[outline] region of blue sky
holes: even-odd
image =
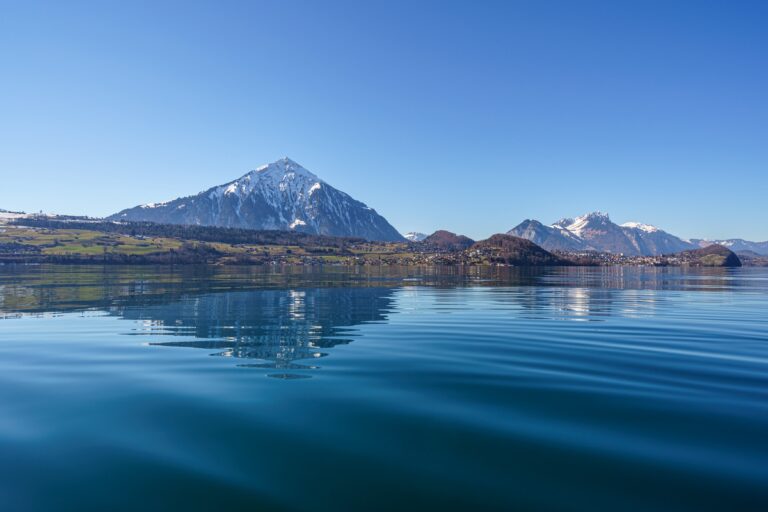
[[[0,208],[103,216],[129,206],[191,194],[235,178],[261,164],[288,155],[331,184],[374,207],[401,231],[447,229],[479,238],[507,230],[527,217],[549,222],[595,209],[609,212],[615,221],[645,221],[685,237],[768,239],[768,2],[711,1],[329,2],[39,2],[0,2]]]

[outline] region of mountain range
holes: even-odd
[[[333,187],[288,157],[258,168],[229,183],[213,187],[196,195],[159,203],[151,203],[124,210],[109,217],[108,220],[145,221],[166,224],[182,224],[265,230],[281,230],[333,236],[357,237],[378,241],[404,241],[403,237],[387,220],[370,207]]]
[[[527,219],[507,233],[527,239],[548,250],[573,251],[594,251],[620,253],[633,256],[669,254],[696,248],[694,244],[650,225],[634,222],[619,225],[611,221],[609,215],[601,212],[594,212],[574,218],[565,218],[547,226],[538,221]]]
[[[198,194],[160,203],[148,203],[121,211],[106,218],[112,221],[152,222],[162,224],[209,226],[258,230],[276,230],[328,236],[361,238],[373,241],[392,241],[427,242],[441,250],[450,245],[465,246],[470,239],[453,240],[447,235],[458,236],[445,231],[439,231],[429,237],[421,232],[410,232],[402,235],[382,216],[373,209],[330,185],[288,157],[251,171],[233,181],[210,188]],[[583,252],[588,251],[619,253],[631,256],[652,256],[677,253],[718,244],[737,252],[768,256],[768,242],[753,242],[740,239],[711,240],[681,238],[654,226],[638,222],[614,223],[606,213],[593,212],[574,218],[564,218],[547,225],[537,220],[527,219],[507,232],[507,234],[529,240],[549,251]],[[0,222],[31,215],[0,210]]]
[[[761,255],[768,255],[768,241],[762,242],[754,242],[741,239],[708,240],[700,239],[692,239],[691,242],[700,247],[705,247],[716,244],[726,247],[736,253],[752,252]]]
[[[550,251],[593,251],[619,253],[631,256],[651,256],[676,253],[705,247],[715,244],[726,246],[735,252],[750,251],[760,254],[768,254],[768,242],[751,242],[739,239],[714,241],[698,239],[690,240],[683,239],[652,225],[636,222],[627,222],[619,225],[613,222],[607,213],[593,212],[574,218],[563,218],[550,225],[546,225],[536,220],[527,219],[506,233],[527,239]]]

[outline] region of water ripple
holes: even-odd
[[[0,448],[0,497],[9,509],[134,509],[158,502],[158,508],[330,510],[378,509],[505,510],[765,510],[768,491],[768,272],[758,269],[681,271],[677,269],[490,269],[459,272],[454,269],[274,270],[210,268],[177,270],[116,268],[106,273],[83,267],[0,269]]]

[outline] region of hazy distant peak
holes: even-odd
[[[404,237],[408,240],[414,242],[418,242],[423,240],[428,236],[424,233],[418,232],[409,232],[404,235]]]
[[[631,221],[621,224],[621,226],[634,229],[639,229],[648,233],[653,233],[661,231],[660,229],[652,225],[647,224],[638,222]]]

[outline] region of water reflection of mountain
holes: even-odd
[[[298,364],[293,361],[322,357],[322,349],[351,342],[360,324],[385,321],[393,306],[393,288],[372,287],[368,288],[319,288],[276,290],[259,290],[227,292],[189,297],[174,303],[111,308],[110,313],[125,319],[138,321],[142,327],[138,333],[153,336],[152,345],[197,348],[217,351],[217,355],[261,360],[248,366],[283,369],[310,368],[308,364]],[[179,341],[154,341],[161,336],[185,337]]]
[[[550,286],[546,287],[522,287],[514,289],[501,289],[492,291],[490,295],[499,304],[514,304],[520,307],[522,318],[537,320],[569,320],[602,321],[609,317],[618,315],[626,317],[650,315],[668,301],[667,297],[652,289],[639,290],[633,289]]]
[[[491,287],[488,297],[503,307],[523,311],[522,319],[600,320],[611,315],[643,316],[679,294],[658,294],[656,290],[691,292],[761,289],[763,277],[749,269],[564,268],[508,268],[488,267],[464,269],[458,267],[392,268],[296,268],[278,269],[258,267],[152,267],[0,266],[0,318],[92,310],[139,322],[139,333],[151,335],[150,344],[205,349],[223,356],[250,359],[249,365],[285,369],[312,365],[307,360],[324,355],[323,349],[352,341],[363,323],[386,321],[400,291],[414,286],[440,289]],[[436,311],[452,311],[457,295],[449,293],[434,295]]]

